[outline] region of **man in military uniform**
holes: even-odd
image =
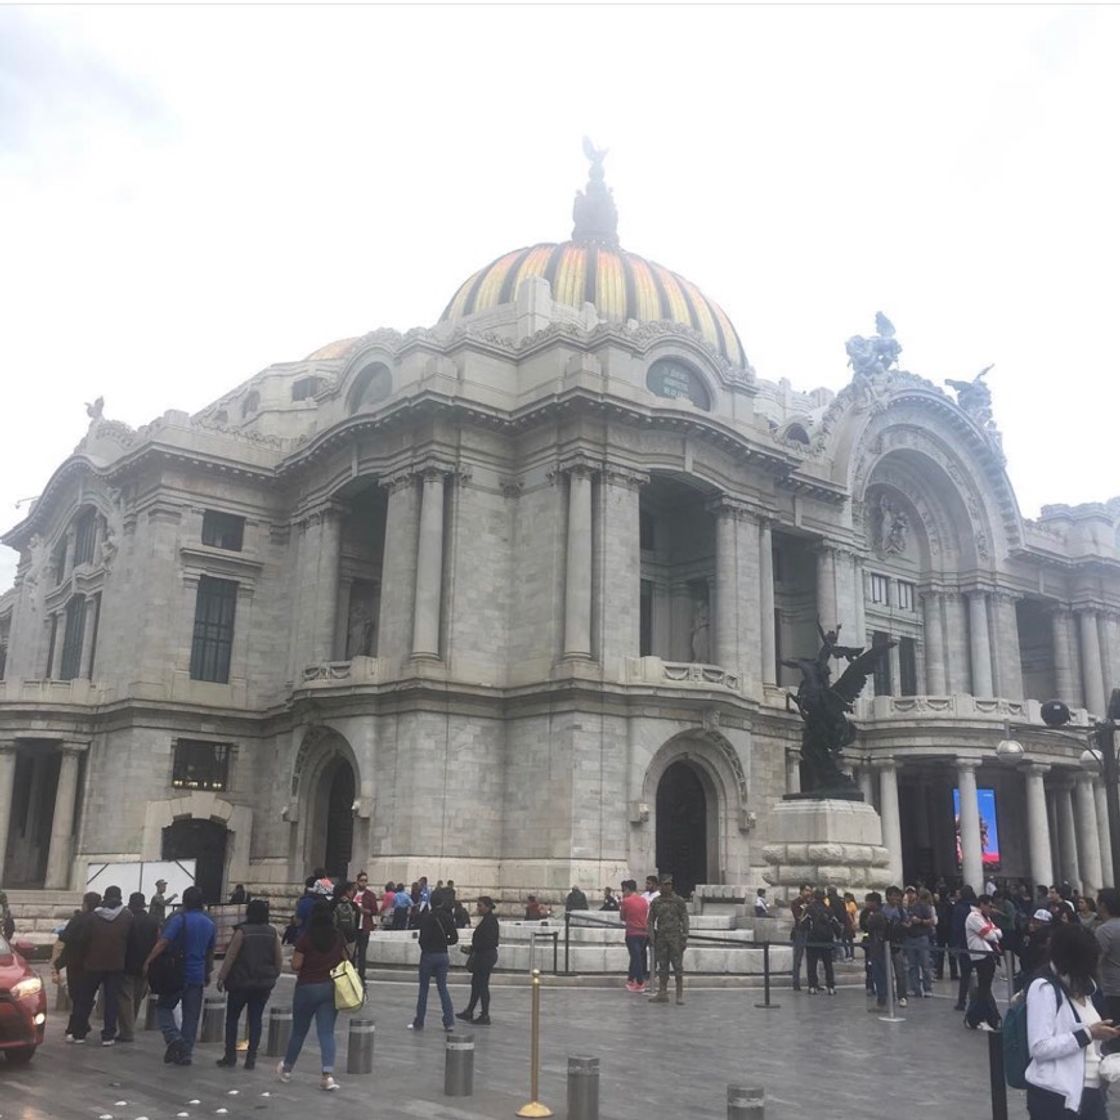
[[[658,991],[649,1002],[669,1003],[668,988],[669,969],[671,964],[674,973],[676,986],[676,1004],[683,1005],[683,954],[686,948],[689,929],[689,917],[685,900],[674,894],[672,878],[664,875],[660,883],[660,892],[650,905],[648,919],[648,928],[658,975]]]

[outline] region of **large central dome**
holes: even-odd
[[[617,236],[617,215],[611,193],[603,181],[602,160],[604,153],[596,152],[585,141],[585,149],[593,162],[587,190],[578,193],[574,209],[575,226],[571,240],[561,243],[542,243],[505,253],[469,277],[458,289],[441,315],[441,322],[451,322],[513,302],[519,285],[526,279],[539,277],[549,281],[554,301],[579,309],[591,302],[601,317],[614,320],[670,321],[693,328],[736,367],[746,368],[747,360],[738,335],[726,313],[693,283],[664,267],[619,247]]]

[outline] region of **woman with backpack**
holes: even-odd
[[[345,941],[348,958],[354,961],[361,921],[361,913],[355,901],[356,883],[343,880],[334,887],[331,905],[335,925]]]
[[[281,1082],[289,1082],[313,1018],[315,1020],[321,1055],[321,1088],[326,1091],[337,1090],[338,1084],[333,1077],[336,1050],[334,1033],[337,1016],[332,970],[348,958],[345,942],[335,925],[330,905],[324,901],[316,904],[309,918],[308,931],[298,939],[292,958],[292,968],[296,975],[296,984],[292,1006],[292,1030],[287,1050],[277,1069]]]
[[[826,893],[818,888],[813,892],[812,899],[807,908],[808,940],[806,946],[808,966],[808,994],[817,994],[821,991],[818,982],[818,965],[823,964],[826,988],[828,995],[835,996],[836,992],[833,962],[834,943],[840,932],[840,923],[825,904]]]
[[[236,1051],[241,1010],[246,1009],[248,1027],[248,1049],[244,1063],[245,1070],[254,1069],[262,1033],[263,1011],[282,969],[283,961],[280,937],[269,921],[269,907],[266,899],[251,899],[247,905],[245,921],[238,925],[229,944],[217,981],[217,990],[228,992],[225,1029],[225,1053],[216,1063],[224,1067],[236,1067]]]
[[[1072,1116],[1087,1120],[1108,1120],[1100,1073],[1101,1043],[1120,1037],[1120,1030],[1102,1015],[1103,1000],[1094,979],[1100,949],[1092,932],[1076,924],[1058,925],[1051,935],[1049,972],[1030,983],[1026,1002],[1028,1051],[1030,1060],[1025,1073],[1028,1113],[1031,1120],[1064,1120]]]

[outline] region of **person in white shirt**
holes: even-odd
[[[647,876],[645,880],[645,890],[642,895],[643,899],[650,903],[660,895],[660,884],[657,876],[652,876]]]
[[[965,922],[966,943],[973,969],[977,977],[977,988],[966,1011],[964,1023],[968,1029],[999,1030],[1001,1023],[1001,1018],[991,992],[997,957],[1000,952],[1001,931],[991,919],[991,899],[987,894],[981,895],[971,910]]]
[[[765,895],[766,893],[765,888],[758,888],[754,905],[755,917],[767,917],[769,912],[769,907]]]
[[[1095,1001],[1101,998],[1094,979],[1100,951],[1092,932],[1077,924],[1057,924],[1050,939],[1049,972],[1031,982],[1027,997],[1027,1034],[1031,1061],[1026,1070],[1028,1115],[1033,1120],[1061,1120],[1073,1116],[1091,1120],[1108,1120],[1101,1082],[1101,1043],[1120,1037],[1120,1030],[1102,1016]]]

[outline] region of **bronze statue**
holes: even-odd
[[[839,768],[843,750],[856,739],[857,727],[848,717],[869,676],[873,674],[876,665],[897,642],[893,640],[875,644],[870,648],[844,646],[839,643],[840,625],[826,633],[818,620],[817,627],[822,644],[816,657],[783,660],[781,664],[801,671],[802,677],[796,694],[787,694],[787,710],[794,705],[804,721],[801,752],[802,795],[817,799],[834,798],[862,801],[862,795],[855,783]],[[836,682],[831,683],[831,659],[845,660],[848,664]]]
[[[848,339],[845,346],[848,357],[848,362],[857,378],[864,377],[872,378],[878,375],[886,373],[895,366],[902,351],[902,347],[895,336],[895,328],[889,319],[880,311],[875,314],[876,335],[870,338],[856,335]]]

